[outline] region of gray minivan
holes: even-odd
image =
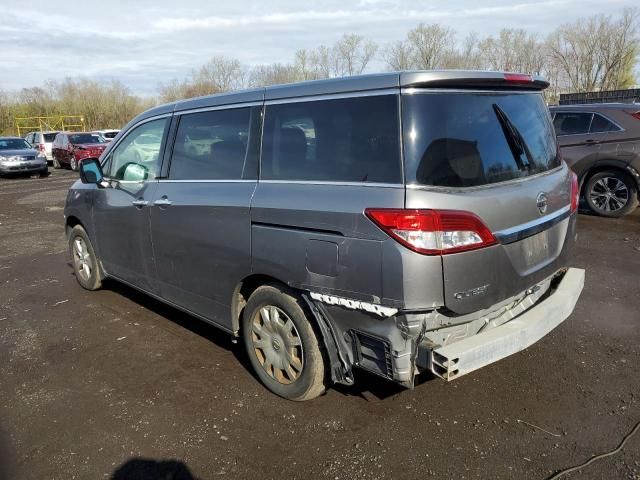
[[[541,92],[549,83],[538,77],[509,73],[458,71],[423,71],[380,74],[300,83],[192,99],[155,107],[132,120],[99,159],[82,162],[81,177],[69,190],[65,209],[66,227],[76,278],[85,289],[96,290],[106,277],[116,279],[242,338],[257,376],[273,392],[291,400],[306,400],[320,395],[330,383],[353,384],[355,366],[411,388],[418,373],[426,371],[449,381],[528,347],[565,320],[572,312],[583,286],[585,271],[569,267],[569,253],[574,242],[578,191],[576,177],[559,157],[553,126]]]

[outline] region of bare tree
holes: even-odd
[[[571,24],[563,25],[550,36],[548,42],[550,58],[566,78],[567,88],[579,92],[622,88],[633,83],[633,69],[640,51],[640,40],[638,36],[638,9],[625,9],[620,19],[614,19],[608,15],[599,15],[579,20]]]
[[[486,61],[485,67],[495,70],[510,71],[539,74],[543,69],[545,61],[545,53],[544,44],[533,34],[529,33],[522,29],[502,29],[497,38],[491,36],[482,40],[478,46]]]
[[[360,35],[354,34],[346,34],[332,47],[334,71],[332,73],[338,76],[349,76],[361,74],[374,56],[378,48],[376,44]]]
[[[413,63],[417,69],[432,69],[442,67],[446,57],[454,46],[454,31],[450,28],[441,26],[437,24],[426,25],[422,23],[407,33],[407,41],[414,53],[414,59]]]
[[[390,71],[396,71],[409,70],[414,68],[414,52],[411,45],[406,41],[395,41],[385,47],[382,52],[382,56]]]
[[[259,87],[277,84],[281,84],[294,82],[300,80],[299,73],[294,65],[276,63],[275,64],[265,65],[260,65],[253,68],[250,75],[249,85],[253,87]]]

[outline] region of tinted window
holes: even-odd
[[[394,95],[377,96],[271,105],[267,106],[263,139],[261,178],[267,179],[288,180],[402,183],[401,172],[398,115],[398,97]]]
[[[74,144],[84,144],[105,143],[104,139],[98,134],[86,133],[79,134],[73,134],[69,136],[70,142]]]
[[[53,142],[57,134],[55,133],[46,133],[45,132],[44,137],[45,142],[49,142],[47,143]]]
[[[403,121],[406,183],[438,186],[459,187],[484,185],[528,176],[560,166],[556,150],[556,140],[547,108],[540,94],[454,93],[424,93],[403,96]]]
[[[567,135],[584,134],[588,133],[593,114],[592,113],[576,112],[560,112],[556,114],[554,121],[554,125],[557,135]]]
[[[243,178],[247,148],[250,140],[251,108],[238,108],[181,115],[173,150],[169,176],[173,179],[185,179],[208,180],[239,179]]]
[[[592,121],[590,129],[590,133],[602,133],[607,132],[618,131],[621,129],[612,122],[603,116],[599,114],[595,113]]]
[[[160,155],[164,133],[167,123],[167,119],[159,119],[142,124],[131,131],[117,146],[109,157],[110,167],[108,168],[111,178],[127,181],[136,181],[151,180],[158,175],[160,166]]]
[[[115,138],[118,133],[118,131],[114,131],[112,132],[105,132],[103,135],[104,137],[108,139],[112,139]]]

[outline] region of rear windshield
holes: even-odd
[[[53,142],[57,134],[57,132],[55,133],[47,133],[43,134],[44,136],[44,141],[48,143],[49,143]]]
[[[118,132],[116,131],[112,132],[105,132],[103,135],[105,138],[114,139]]]
[[[71,144],[85,144],[100,143],[104,143],[104,140],[99,134],[83,133],[81,134],[73,134],[69,136]]]
[[[471,187],[501,182],[537,174],[559,166],[560,160],[557,155],[555,133],[552,126],[549,113],[541,95],[536,93],[462,93],[426,92],[404,95],[402,101],[406,184],[452,187]]]

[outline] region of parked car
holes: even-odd
[[[610,217],[620,217],[633,211],[638,205],[638,193],[640,182],[640,104],[588,104],[582,105],[554,106],[550,108],[563,157],[568,164],[578,175],[582,194],[589,208],[598,215]]]
[[[42,132],[36,131],[28,133],[25,137],[25,140],[36,149],[45,154],[48,162],[52,163],[53,159],[52,152],[52,144],[55,137],[59,131],[44,131]]]
[[[37,173],[41,176],[46,176],[48,173],[47,159],[44,153],[34,148],[26,141],[22,138],[18,137],[0,137],[0,175],[18,174],[25,173]]]
[[[115,129],[107,129],[103,130],[98,130],[94,132],[99,134],[104,138],[106,142],[109,142],[113,140],[117,135],[120,131],[121,130]]]
[[[97,133],[77,132],[60,132],[55,138],[52,146],[53,160],[54,168],[58,169],[66,165],[76,172],[81,161],[92,158],[98,159],[108,144],[101,135]]]
[[[568,256],[574,242],[578,196],[577,176],[560,160],[550,116],[541,93],[549,84],[539,77],[491,72],[427,71],[374,75],[309,82],[199,98],[156,107],[133,119],[100,158],[80,164],[80,179],[70,188],[65,207],[66,228],[75,276],[82,287],[95,291],[106,277],[117,279],[241,338],[257,376],[273,392],[291,400],[307,400],[321,394],[330,382],[352,384],[355,366],[411,388],[417,373],[427,370],[448,381],[521,350],[539,340],[570,315],[583,287],[584,271],[570,267]],[[562,360],[549,360],[552,369]]]

